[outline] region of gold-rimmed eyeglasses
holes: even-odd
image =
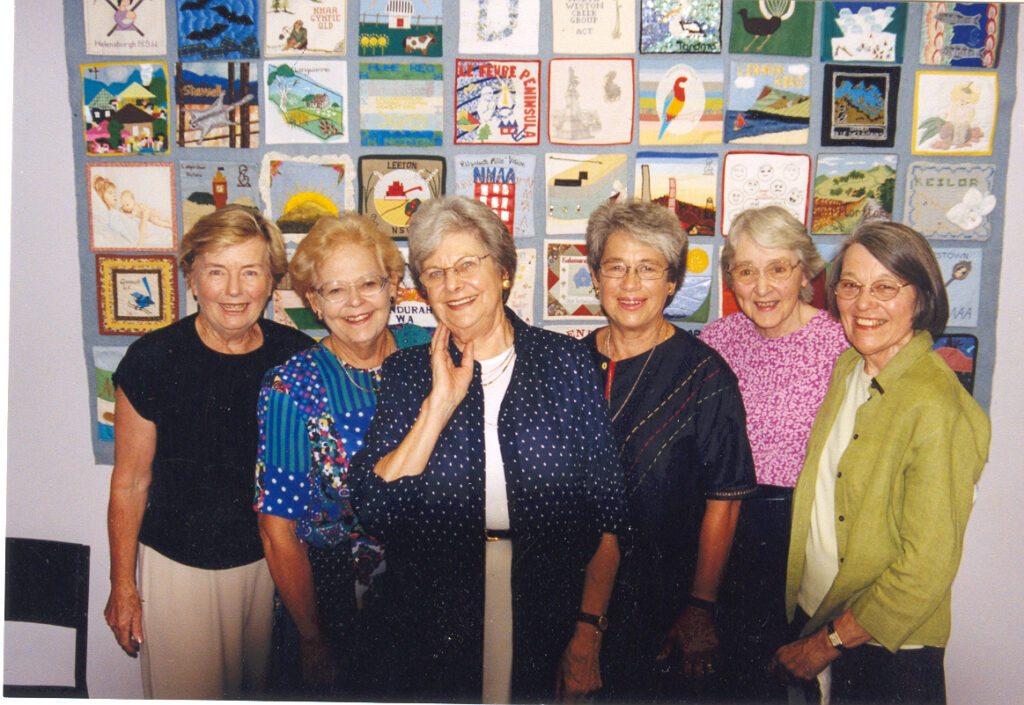
[[[885,280],[881,280],[870,285],[868,289],[874,299],[881,301],[888,301],[894,299],[903,288],[911,284]],[[865,285],[849,279],[840,279],[833,287],[836,297],[843,300],[853,300],[858,298]]]
[[[640,279],[649,280],[654,280],[659,279],[664,275],[668,268],[658,266],[648,262],[642,262],[633,266],[617,261],[604,262],[598,267],[602,278],[615,279],[621,279],[627,277],[630,270],[634,271]]]
[[[799,262],[790,262],[783,260],[776,260],[768,263],[765,267],[760,269],[749,264],[738,264],[727,270],[734,282],[744,285],[754,284],[762,273],[770,282],[781,283],[789,279],[794,269],[800,266]]]
[[[363,298],[368,298],[378,295],[385,287],[388,280],[385,276],[377,274],[366,276],[354,282],[350,282],[339,280],[333,280],[311,289],[327,302],[336,303],[349,299],[353,290]]]
[[[420,273],[419,279],[423,285],[429,288],[439,286],[445,282],[448,271],[452,271],[459,279],[471,278],[478,273],[481,262],[492,255],[486,254],[482,255],[469,255],[461,258],[453,265],[449,267],[435,267],[424,270]]]

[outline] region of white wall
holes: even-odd
[[[93,464],[88,417],[90,403],[82,341],[81,302],[72,146],[83,126],[72,124],[68,100],[61,3],[51,0],[18,1],[15,16],[11,264],[7,502],[7,535],[84,542],[92,547],[89,614],[88,681],[92,697],[142,697],[137,661],[121,652],[101,617],[109,587],[105,516],[110,469]],[[40,643],[38,661],[46,662],[47,648]]]
[[[14,134],[12,188],[10,360],[7,534],[83,542],[92,546],[92,576],[90,587],[89,687],[93,697],[141,697],[137,664],[118,649],[101,616],[108,590],[105,513],[110,467],[93,465],[89,434],[89,399],[81,333],[81,301],[71,148],[81,125],[73,125],[68,104],[60,3],[35,0],[17,4],[15,21]],[[946,660],[950,702],[980,705],[1018,702],[1024,669],[1020,639],[1024,632],[1024,494],[1020,477],[1024,456],[1024,400],[1020,378],[1024,365],[1024,298],[1017,289],[1022,277],[1016,270],[1024,260],[1024,236],[1011,224],[1004,237],[1003,273],[992,409],[994,435],[991,459],[969,529],[961,573],[955,585],[953,635]],[[1024,183],[1024,114],[1018,106],[1013,122],[1015,131],[1009,183]],[[1008,205],[1006,223],[1024,223],[1024,198]],[[48,650],[42,645],[18,645],[38,652],[37,660],[45,662]],[[1024,85],[1020,62],[1017,86]]]
[[[1024,633],[1024,488],[1022,481],[1024,466],[1024,389],[1024,299],[1019,288],[1024,278],[1018,269],[1024,260],[1024,199],[1018,189],[1024,179],[1024,57],[1017,56],[1018,97],[1013,114],[1004,233],[995,362],[990,413],[994,430],[989,462],[979,484],[979,494],[966,535],[964,554],[953,594],[953,628],[946,659],[948,697],[951,704],[1012,703],[1022,702],[1021,682],[1024,677],[1023,648],[1020,640]],[[1018,43],[1024,35],[1024,12],[1018,22]]]

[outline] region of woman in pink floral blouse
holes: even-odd
[[[744,701],[785,699],[785,689],[767,674],[766,667],[774,650],[788,639],[783,604],[792,494],[803,460],[811,426],[826,391],[834,363],[848,345],[840,323],[809,303],[812,295],[810,283],[826,266],[803,225],[782,207],[772,206],[741,212],[733,222],[721,256],[722,273],[741,310],[704,327],[699,337],[718,351],[737,375],[747,415],[747,431],[753,454],[758,484],[758,494],[743,501],[730,565],[722,591],[724,665],[730,672],[723,680],[735,689],[734,695]]]

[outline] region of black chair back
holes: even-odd
[[[86,682],[89,573],[90,547],[86,545],[54,541],[20,538],[6,538],[6,591],[5,620],[38,623],[72,628],[76,630],[74,686],[3,685],[4,697],[88,697]]]

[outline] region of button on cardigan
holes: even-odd
[[[835,502],[839,571],[831,587],[804,630],[806,636],[849,609],[859,624],[881,645],[894,652],[905,644],[944,647],[949,637],[951,586],[959,565],[967,520],[972,508],[975,484],[987,459],[990,436],[990,421],[944,362],[932,349],[932,336],[920,330],[876,376],[869,399],[856,412],[855,437],[839,460]],[[862,357],[852,347],[840,356],[809,440],[807,457],[795,490],[786,598],[788,617],[792,619],[804,565],[804,552],[820,455],[845,393],[845,379]]]

